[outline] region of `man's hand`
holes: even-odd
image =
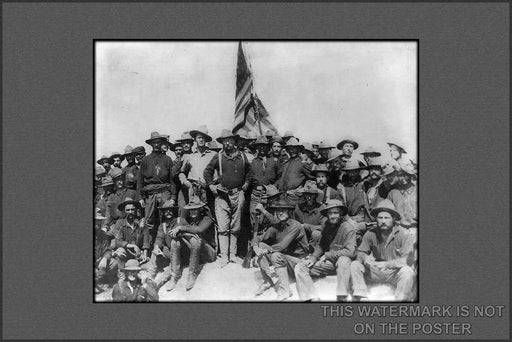
[[[212,193],[216,196],[218,196],[217,187],[217,186],[212,184],[210,185],[209,186],[209,187]]]
[[[313,267],[317,260],[316,259],[314,256],[310,256],[305,262],[306,267],[310,268]]]
[[[374,264],[374,266],[380,269],[386,268],[388,267],[388,263],[385,261],[375,261]]]
[[[140,273],[139,271],[138,277],[141,281],[142,284],[145,284],[147,281],[149,277],[149,273],[146,271],[141,271]]]
[[[176,227],[171,230],[169,234],[171,237],[171,238],[175,239],[180,231],[181,231],[181,226],[177,226],[179,227]]]
[[[322,263],[326,261],[326,255],[324,254],[320,257],[319,262],[323,262]]]
[[[145,218],[141,218],[139,222],[139,227],[143,229],[145,224]]]
[[[246,192],[249,187],[249,184],[248,183],[244,183],[242,187],[242,191]]]
[[[126,252],[124,248],[120,247],[112,253],[112,256],[124,257],[122,258],[126,257]]]

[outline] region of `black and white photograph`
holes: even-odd
[[[93,269],[94,302],[418,302],[419,249],[418,194],[418,40],[209,40],[95,40],[94,45],[94,152],[94,213]]]

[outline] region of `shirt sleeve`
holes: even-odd
[[[366,259],[371,250],[372,243],[371,240],[371,232],[369,231],[364,234],[362,241],[360,245],[357,249],[356,252],[356,259],[362,262],[363,263]]]
[[[304,163],[302,165],[302,172],[306,179],[307,180],[311,180],[315,179],[315,178],[312,173],[312,170],[311,165]]]
[[[342,244],[342,248],[335,250],[331,250],[326,253],[326,259],[332,261],[336,261],[339,257],[343,256],[347,257],[351,259],[355,256],[356,242],[356,231],[350,228],[344,228],[349,229],[344,232],[342,232],[343,236],[341,240]]]
[[[285,250],[298,236],[300,232],[300,228],[298,226],[294,225],[284,237],[283,240],[271,246],[271,250],[274,252],[279,252]]]
[[[218,168],[218,153],[212,157],[212,158],[206,167],[204,171],[203,176],[205,180],[207,186],[214,184],[214,177],[215,169]]]
[[[274,227],[270,227],[262,234],[255,237],[252,244],[254,247],[254,245],[258,245],[259,242],[262,242],[267,241],[273,238],[275,238],[276,234],[276,230]]]
[[[413,251],[414,239],[408,232],[404,234],[402,247],[400,249],[400,257],[396,259],[388,261],[387,263],[389,268],[399,268],[403,267],[407,265],[407,257],[409,253]]]
[[[186,232],[194,234],[200,234],[204,232],[208,229],[213,226],[213,220],[208,216],[204,216],[201,220],[199,224],[197,226],[187,225],[183,227],[183,231]]]

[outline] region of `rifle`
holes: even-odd
[[[253,251],[252,241],[256,238],[259,230],[259,217],[261,213],[258,211],[256,214],[256,219],[254,223],[252,238],[250,242],[249,243],[247,253],[243,261],[242,266],[244,268],[250,268]],[[262,191],[261,191],[259,195],[258,202],[259,203],[261,203]]]

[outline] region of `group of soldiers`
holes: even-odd
[[[333,275],[337,277],[336,297],[338,301],[357,301],[368,296],[368,284],[385,283],[395,287],[395,300],[400,301],[416,301],[415,285],[417,270],[417,165],[406,157],[405,147],[397,142],[388,142],[389,155],[370,147],[356,155],[359,143],[352,139],[344,139],[335,146],[325,140],[311,143],[302,142],[289,131],[282,136],[272,130],[259,137],[252,132],[225,130],[214,140],[208,133],[205,125],[183,133],[180,139],[171,142],[168,135],[152,132],[146,143],[152,147],[149,155],[143,146],[126,146],[124,153],[115,152],[98,160],[95,175],[95,292],[100,293],[113,284],[113,301],[157,301],[160,287],[172,292],[182,276],[183,266],[189,264],[185,290],[192,290],[203,264],[217,261],[222,269],[231,262],[246,267],[259,267],[263,281],[254,295],[258,296],[273,288],[279,301],[291,298],[290,279],[295,278],[299,298],[304,301],[320,300],[312,278]]]

